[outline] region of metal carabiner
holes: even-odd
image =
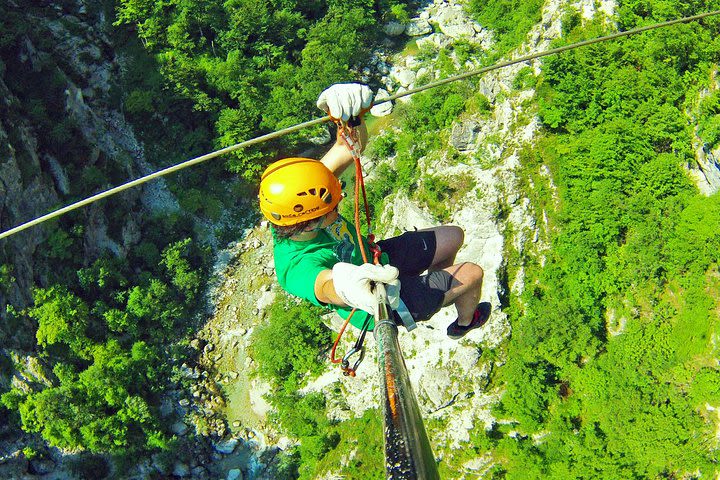
[[[368,316],[362,326],[360,335],[352,348],[344,355],[341,365],[341,369],[346,377],[347,376],[355,377],[356,371],[360,364],[364,358],[365,352],[363,344],[364,344],[365,337],[369,327],[371,317]],[[358,352],[359,356],[351,369],[349,363],[350,357]]]
[[[363,346],[358,347],[354,347],[349,351],[346,354],[343,358],[341,365],[342,370],[344,375],[347,376],[355,377],[357,369],[364,358],[365,350]],[[359,356],[351,368],[349,366],[349,361],[350,357],[359,352]]]

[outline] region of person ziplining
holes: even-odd
[[[318,305],[331,307],[344,318],[348,318],[353,308],[359,310],[350,323],[360,329],[374,312],[377,301],[373,288],[374,281],[388,284],[389,297],[400,295],[397,304],[401,302],[415,321],[427,320],[443,307],[454,303],[458,318],[447,327],[447,335],[456,340],[487,322],[491,309],[489,302],[479,303],[483,278],[483,268],[472,262],[455,263],[455,256],[465,240],[461,227],[449,225],[409,232],[377,242],[380,253],[377,264],[366,262],[361,251],[375,248],[367,238],[357,234],[355,226],[338,213],[338,206],[342,198],[342,189],[339,177],[353,161],[353,152],[339,134],[337,141],[320,160],[305,158],[286,158],[269,165],[262,176],[259,192],[259,202],[262,213],[271,222],[276,273],[280,286],[289,293]],[[369,136],[362,116],[371,105],[372,93],[368,86],[358,84],[335,84],[321,93],[316,104],[340,124],[339,132],[353,127],[362,150]],[[394,312],[396,323],[404,323],[396,308]],[[349,126],[354,120],[358,123],[356,127]]]

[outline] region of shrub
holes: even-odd
[[[332,337],[330,330],[325,327],[320,317],[324,313],[322,309],[306,303],[297,304],[288,297],[281,297],[269,309],[269,322],[258,327],[254,332],[250,349],[253,357],[257,362],[260,375],[276,384],[281,384],[290,376],[299,376],[306,373],[317,374],[324,369],[324,361],[320,359],[320,353],[331,345]],[[281,336],[282,341],[278,341]]]

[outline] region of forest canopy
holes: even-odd
[[[274,0],[260,3],[248,0],[232,0],[224,2],[174,0],[167,2],[147,2],[143,0],[120,0],[116,24],[132,25],[145,46],[158,60],[161,72],[171,87],[193,101],[196,109],[207,112],[214,118],[216,145],[223,148],[256,136],[305,121],[317,115],[315,100],[322,90],[333,83],[364,80],[362,73],[371,52],[381,38],[381,24],[414,7],[414,2],[398,0],[323,1]],[[261,151],[247,150],[237,153],[229,163],[230,170],[252,179],[277,152],[276,146],[264,146]],[[312,131],[298,134],[284,144],[286,148],[313,135]],[[152,108],[148,104],[137,108]]]

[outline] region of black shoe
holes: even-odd
[[[488,302],[481,302],[475,309],[471,323],[466,326],[460,326],[457,319],[447,327],[447,335],[453,339],[459,339],[466,335],[470,331],[476,328],[482,327],[488,321],[491,311],[491,304]]]

